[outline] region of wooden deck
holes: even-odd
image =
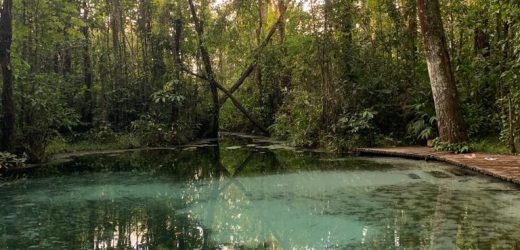
[[[434,160],[451,164],[462,167],[471,169],[475,171],[520,185],[520,157],[509,155],[499,155],[480,153],[456,154],[445,152],[435,152],[432,148],[424,147],[397,147],[393,148],[360,148],[356,150],[359,153],[365,155],[382,155],[427,160]]]

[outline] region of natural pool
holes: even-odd
[[[217,248],[276,249],[520,249],[520,189],[515,186],[444,164],[389,158],[336,157],[322,153],[294,151],[277,144],[255,139],[222,138],[219,148],[212,145],[202,145],[175,150],[157,150],[84,156],[41,168],[26,178],[0,182],[0,249],[213,249]]]

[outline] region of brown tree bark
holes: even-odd
[[[11,55],[12,33],[12,0],[4,0],[0,15],[0,63],[2,71],[3,80],[2,99],[3,118],[1,126],[2,132],[2,141],[1,146],[3,151],[14,152],[15,130],[15,116],[13,96],[13,76],[11,66]]]
[[[286,5],[285,0],[278,0],[277,3],[277,9],[278,15],[282,18],[279,18],[280,22],[279,27],[279,32],[280,42],[282,45],[285,41],[286,31],[286,23],[285,19]]]
[[[442,141],[453,143],[457,143],[462,142],[466,139],[464,126],[460,111],[458,100],[458,95],[449,55],[443,26],[440,11],[439,0],[417,0],[418,13],[420,22],[429,74],[436,112],[440,137]]]

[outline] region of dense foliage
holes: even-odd
[[[322,146],[341,151],[359,145],[373,145],[407,143],[422,143],[437,136],[435,110],[419,33],[415,0],[295,0],[291,1],[275,0],[201,0],[195,2],[204,31],[205,44],[211,57],[216,80],[229,88],[251,62],[257,62],[253,72],[233,95],[271,134],[302,146]],[[43,160],[49,143],[59,140],[70,142],[85,140],[102,143],[118,141],[123,134],[132,134],[134,139],[125,140],[130,146],[145,146],[183,143],[206,135],[211,123],[212,100],[210,86],[205,79],[206,72],[188,1],[166,0],[38,0],[13,0],[13,21],[12,68],[14,75],[14,98],[16,118],[16,146],[33,161]],[[520,59],[520,6],[516,0],[441,0],[442,16],[469,139],[500,138],[505,145],[520,132]],[[220,128],[227,131],[260,132],[228,99],[220,110]],[[260,46],[281,14],[283,18],[265,48]]]

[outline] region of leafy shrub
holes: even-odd
[[[170,104],[174,104],[180,106],[183,104],[186,97],[178,93],[178,87],[180,83],[180,82],[176,80],[173,80],[166,83],[161,90],[154,93],[153,92],[152,99],[153,99],[155,103]]]
[[[138,138],[140,145],[145,146],[154,146],[165,145],[171,143],[173,138],[172,132],[166,125],[158,123],[149,116],[146,115],[137,120],[131,123],[131,132]]]
[[[499,137],[502,142],[506,144],[509,144],[511,134],[515,135],[515,139],[517,142],[520,138],[517,136],[520,135],[520,89],[513,89],[511,95],[511,103],[509,103],[509,98],[504,98],[501,100],[499,100],[505,108],[506,114],[501,115],[501,123],[502,129]],[[511,122],[509,115],[509,104],[511,104],[512,117]],[[510,125],[513,125],[511,129]]]
[[[372,143],[374,138],[373,137],[374,127],[373,122],[377,112],[369,110],[365,110],[358,113],[346,114],[339,118],[337,122],[332,127],[332,131],[326,134],[325,139],[327,147],[333,151],[338,152],[346,151],[358,146],[364,146]]]
[[[191,141],[198,136],[197,135],[197,134],[200,130],[201,124],[199,123],[195,123],[191,121],[184,119],[180,119],[180,120],[176,122],[176,123],[170,131],[169,140],[168,139],[169,144],[173,143],[178,144],[183,144],[187,143]]]
[[[487,109],[478,103],[466,102],[462,104],[463,110],[463,116],[465,123],[466,127],[466,131],[468,138],[482,138],[486,136],[492,135],[496,135],[500,128],[499,121],[499,117],[498,113]]]
[[[470,146],[468,144],[464,143],[454,143],[444,142],[439,139],[441,138],[437,138],[433,140],[434,149],[437,151],[443,151],[452,152],[457,154],[461,154],[471,152]]]
[[[427,103],[421,103],[412,105],[413,112],[415,113],[416,118],[410,122],[407,126],[407,133],[411,136],[413,140],[425,141],[426,140],[435,138],[437,134],[437,130],[436,126],[437,120],[434,110],[429,107]]]
[[[70,129],[79,123],[79,115],[73,108],[67,107],[63,94],[57,86],[62,85],[62,79],[58,76],[54,74],[39,74],[28,78],[20,77],[23,81],[19,84],[30,84],[32,91],[23,95],[25,102],[26,108],[25,118],[31,120],[23,128],[23,134],[22,141],[24,149],[27,154],[29,162],[40,162],[46,159],[45,151],[48,144],[53,137],[60,131],[70,131]]]
[[[308,147],[315,146],[319,140],[319,124],[321,113],[321,106],[319,103],[319,99],[314,95],[306,91],[296,91],[292,93],[292,100],[287,103],[278,114],[273,125],[269,127],[270,132],[274,135],[281,138],[286,139],[291,143],[295,145]]]
[[[114,141],[116,137],[116,133],[113,130],[111,126],[108,122],[102,121],[92,132],[91,130],[92,135],[92,139],[93,138],[95,142],[104,143],[106,143]]]
[[[347,134],[357,134],[369,130],[373,128],[372,121],[377,113],[377,112],[366,110],[359,113],[355,113],[351,115],[345,115],[339,119],[336,127],[344,133]]]
[[[422,117],[408,124],[407,129],[408,133],[416,138],[416,139],[421,140],[426,140],[434,138],[437,132],[436,131],[435,127],[436,121],[436,117]]]
[[[0,171],[6,171],[4,170],[10,169],[24,167],[25,165],[26,160],[27,160],[25,156],[21,157],[18,156],[7,152],[0,152]]]
[[[128,134],[124,134],[117,136],[114,148],[125,148],[123,149],[130,148],[137,148],[141,147],[141,144],[139,138],[137,138],[134,134],[130,133],[126,133]]]

